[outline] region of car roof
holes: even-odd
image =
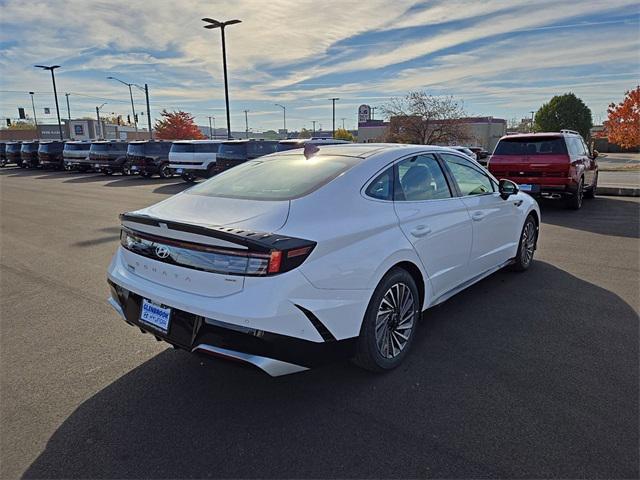
[[[172,142],[172,143],[177,144],[188,144],[205,143],[203,144],[210,143],[220,143],[227,142],[227,140],[219,139],[201,139],[199,140],[177,140]]]
[[[518,134],[506,135],[500,138],[500,140],[504,139],[513,138],[526,138],[547,137],[551,137],[562,138],[566,136],[580,136],[579,132],[566,131],[561,132],[546,132],[526,133]]]
[[[344,144],[324,145],[318,144],[314,145],[319,149],[318,155],[338,155],[366,158],[379,153],[383,153],[391,150],[395,150],[400,154],[409,154],[425,150],[434,151],[451,151],[451,147],[446,147],[431,145],[399,144],[393,143],[348,143]],[[274,155],[300,155],[300,151],[290,151],[278,152]]]

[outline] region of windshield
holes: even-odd
[[[194,146],[193,144],[185,143],[174,143],[171,148],[171,153],[192,153],[194,150]]]
[[[494,155],[522,155],[567,154],[566,146],[563,137],[529,137],[509,138],[501,140],[496,147]]]
[[[338,156],[320,156],[307,159],[302,155],[271,156],[269,159],[249,161],[224,172],[213,178],[190,189],[188,193],[217,197],[259,200],[289,200],[306,195],[319,188],[350,168],[358,162],[359,158]]]
[[[108,151],[109,147],[109,144],[105,143],[93,143],[90,148],[90,152],[104,152]]]
[[[130,155],[139,156],[144,155],[145,152],[144,143],[139,143],[141,144],[129,144],[127,151],[127,154]]]
[[[64,149],[66,151],[84,151],[89,150],[90,145],[88,144],[78,144],[69,143],[65,144]]]
[[[37,152],[38,148],[38,143],[24,143],[26,144],[22,144],[22,148],[21,151],[27,153]]]
[[[18,143],[14,144],[7,144],[6,149],[7,152],[14,153],[19,152],[21,149],[21,144],[16,144]]]
[[[49,143],[45,144],[40,144],[39,151],[39,152],[46,153],[54,153],[61,152],[63,148],[63,145],[59,143]]]

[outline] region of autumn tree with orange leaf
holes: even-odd
[[[608,109],[608,119],[604,123],[609,142],[626,149],[640,147],[640,85],[633,90],[626,92],[624,100],[617,104],[611,103]]]
[[[193,115],[183,111],[176,111],[170,112],[165,109],[161,113],[162,119],[157,120],[154,128],[158,139],[173,140],[204,139],[206,138],[198,128],[194,121]]]

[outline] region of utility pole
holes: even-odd
[[[245,128],[246,135],[247,140],[249,137],[248,116],[248,114],[249,110],[244,110],[245,118],[245,123],[246,129]]]
[[[287,138],[288,134],[287,136],[286,119],[286,107],[280,104],[274,104],[277,106],[283,109],[283,127],[285,138]]]
[[[328,99],[332,101],[332,109],[333,113],[332,118],[333,119],[332,124],[332,138],[335,138],[335,102],[340,99],[336,97]]]
[[[375,112],[375,110],[379,107],[371,107],[371,120],[374,120]]]
[[[534,122],[534,117],[535,111],[530,111],[531,115],[531,121],[530,128],[530,132],[533,132]]]
[[[203,18],[202,20],[208,24],[203,27],[207,29],[211,29],[220,28],[221,32],[222,48],[225,95],[227,130],[227,139],[231,140],[230,112],[229,105],[228,79],[227,72],[226,52],[225,33],[225,26],[241,23],[241,21],[237,19],[222,22],[209,18]]]
[[[97,130],[96,128],[96,135],[98,138],[104,137],[104,133],[101,122],[100,117],[100,110],[106,103],[101,104],[103,105],[97,106],[96,105],[97,125],[100,130],[100,135],[98,135]]]
[[[151,123],[150,105],[149,100],[148,85],[149,84],[145,83],[144,88],[146,100],[147,114],[148,123],[149,137],[152,141],[153,137],[153,133]]]
[[[209,123],[209,139],[211,139],[213,138],[212,125],[212,117],[210,116],[208,117]]]
[[[312,121],[313,129],[313,136],[315,136],[316,128],[316,121],[314,120]]]
[[[345,122],[346,118],[344,117],[341,118],[342,122],[342,129],[345,130]]]
[[[70,93],[65,93],[66,99],[67,108],[68,112],[68,120],[71,121],[70,108],[69,97]]]
[[[36,92],[30,91],[29,93],[31,97],[32,106],[33,110],[34,119],[34,123],[37,129],[37,122],[35,105],[34,100],[34,93]]]

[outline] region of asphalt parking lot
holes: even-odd
[[[639,199],[604,197],[588,200],[578,213],[546,204],[536,264],[526,273],[499,272],[424,315],[412,353],[400,369],[384,375],[369,374],[345,362],[277,379],[245,367],[175,351],[123,323],[107,304],[106,268],[119,239],[118,214],[156,202],[185,188],[178,178],[166,180],[8,169],[0,170],[0,242],[1,478],[6,478],[277,477],[487,477],[638,478],[639,321]]]

